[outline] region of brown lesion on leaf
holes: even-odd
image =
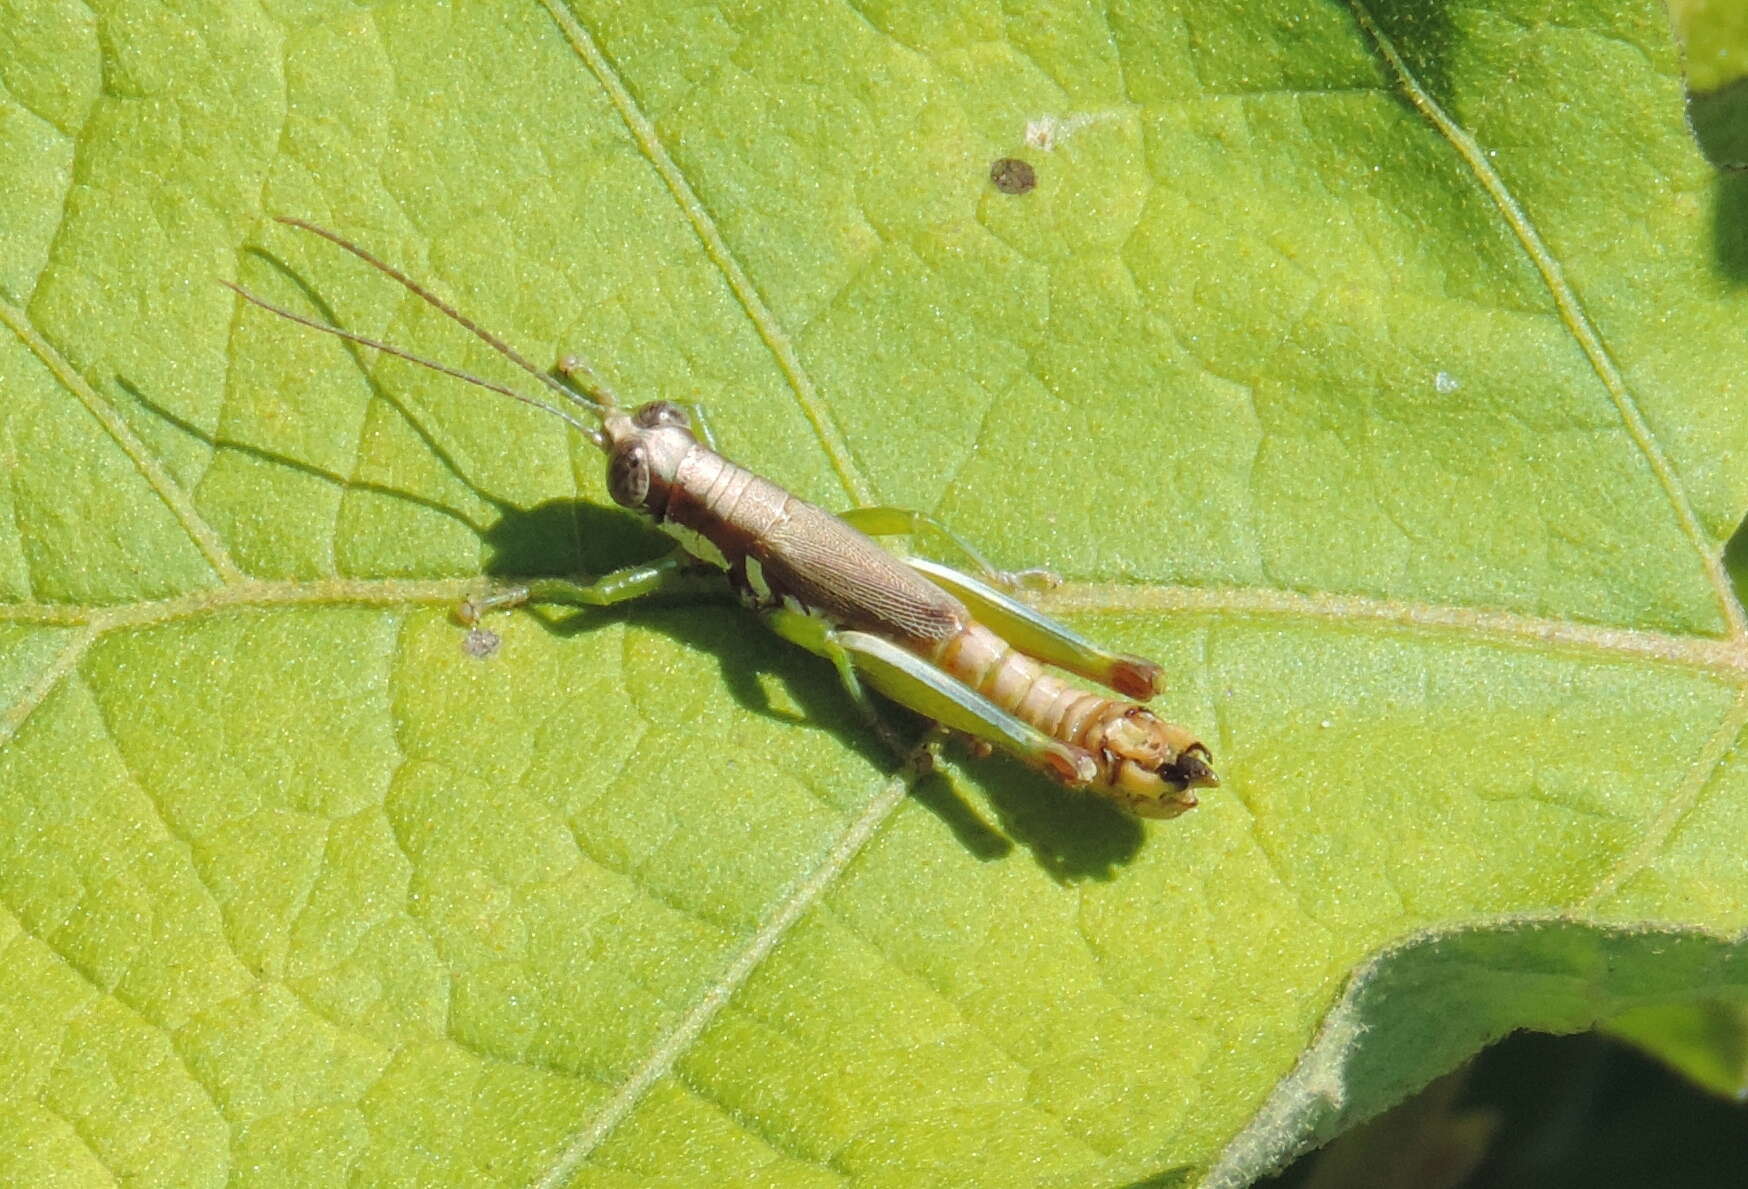
[[[1029,163],[1019,158],[1004,157],[995,161],[990,168],[990,180],[999,191],[1012,195],[1026,194],[1037,186],[1036,169]]]

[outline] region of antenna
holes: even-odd
[[[564,421],[602,450],[609,448],[606,437],[599,428],[586,424],[569,413],[547,402],[530,397],[507,387],[429,359],[390,344],[297,313],[274,304],[221,277],[221,283],[251,303],[281,317],[310,328],[410,362],[436,372],[502,395],[542,410]],[[598,413],[600,409],[559,386],[571,399]]]
[[[342,248],[399,283],[410,292],[473,334],[495,351],[572,403],[586,404],[597,417],[605,409],[617,407],[617,398],[598,378],[598,373],[585,362],[582,370],[592,379],[592,386],[584,392],[589,399],[585,402],[577,393],[534,365],[500,338],[480,326],[462,312],[392,265],[327,228],[296,217],[279,215],[274,217],[277,222],[313,233]]]

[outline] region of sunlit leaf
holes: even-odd
[[[315,1183],[1236,1184],[1400,1098],[1510,1028],[1575,1029],[1620,1012],[1748,995],[1748,791],[1736,743],[1748,718],[1748,642],[1720,555],[1748,505],[1745,224],[1686,127],[1679,56],[1661,5],[1530,2],[640,5],[538,4],[154,8],[29,4],[0,31],[0,937],[1,1180],[11,1183]],[[353,257],[270,219],[284,212],[328,224],[427,281],[538,362],[582,351],[625,397],[703,401],[726,452],[819,502],[929,509],[1008,566],[1047,565],[1065,578],[1045,608],[1173,674],[1160,707],[1207,738],[1225,784],[1178,821],[1134,822],[998,757],[908,787],[821,664],[723,604],[499,615],[496,651],[471,645],[448,611],[487,574],[604,572],[660,547],[606,499],[594,449],[541,414],[246,308],[216,280],[507,381],[501,361]],[[1000,158],[1032,165],[1032,189],[991,183]]]

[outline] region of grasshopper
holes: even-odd
[[[583,359],[567,356],[550,375],[409,276],[337,234],[298,218],[278,221],[320,236],[355,255],[461,326],[590,418],[587,422],[559,406],[278,306],[225,281],[240,296],[272,313],[543,409],[563,420],[607,455],[607,489],[616,504],[645,515],[678,545],[661,559],[612,572],[591,582],[539,578],[465,602],[458,616],[471,627],[490,609],[537,601],[603,606],[692,585],[700,563],[723,572],[730,590],[779,636],[831,661],[855,704],[887,739],[869,688],[987,749],[997,747],[1072,787],[1093,793],[1140,817],[1171,818],[1196,805],[1195,788],[1218,785],[1208,750],[1189,730],[1158,718],[1141,703],[1163,690],[1163,669],[1148,659],[1104,650],[1006,592],[1024,584],[1024,576],[997,573],[975,550],[928,514],[873,506],[833,515],[719,454],[700,410],[661,399],[625,408]],[[954,544],[982,570],[981,578],[927,559],[897,556],[873,537],[932,534]],[[1046,664],[1098,683],[1122,696],[1115,699],[1069,684],[1046,669]]]

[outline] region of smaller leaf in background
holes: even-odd
[[[1708,159],[1721,167],[1748,165],[1748,6],[1737,0],[1670,0],[1671,15],[1685,52],[1685,65],[1689,94],[1689,118],[1695,134]]]
[[[1307,1173],[1282,1178],[1304,1189],[1343,1189],[1361,1184],[1376,1189],[1461,1189],[1484,1160],[1501,1124],[1498,1111],[1462,1103],[1471,1069],[1467,1068],[1439,1079],[1400,1106],[1344,1136],[1302,1161]]]
[[[1748,1098],[1748,1005],[1718,1001],[1648,1006],[1624,1013],[1608,1023],[1607,1031],[1658,1058],[1705,1089],[1739,1103]]]
[[[1748,75],[1748,8],[1738,0],[1670,0],[1670,12],[1685,51],[1689,88],[1696,93],[1713,92]]]

